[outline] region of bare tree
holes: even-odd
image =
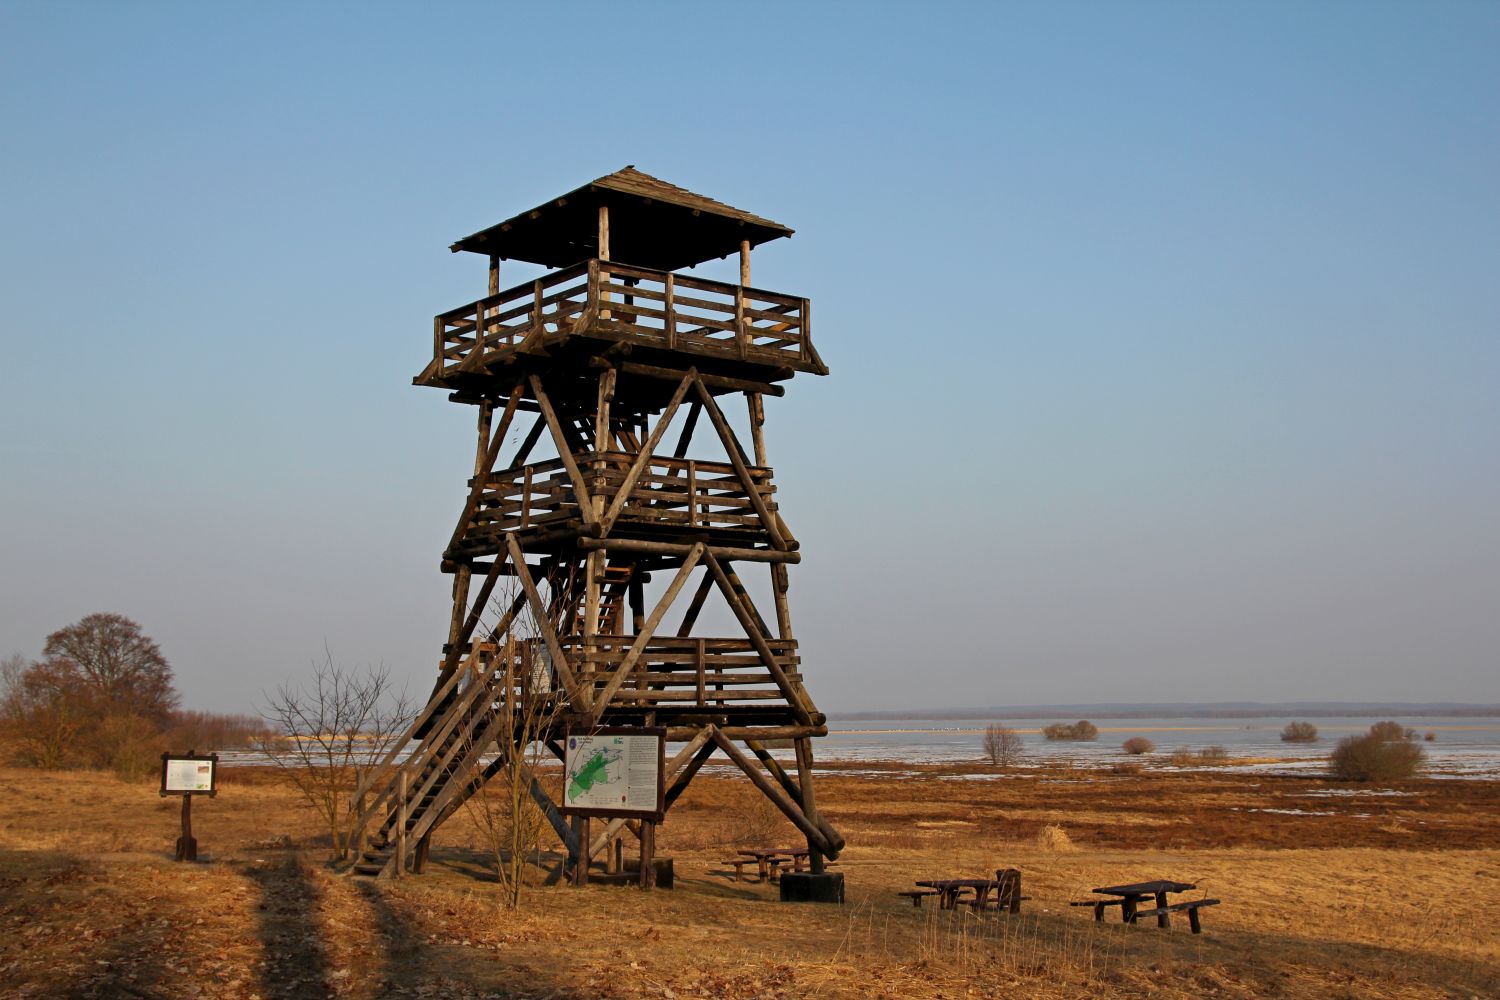
[[[108,703],[112,711],[139,715],[160,727],[165,725],[178,702],[171,668],[157,644],[144,634],[137,623],[121,615],[110,613],[95,613],[49,635],[45,645],[43,667],[62,671],[69,665],[76,669],[84,685],[92,689]]]
[[[287,683],[278,687],[261,713],[271,731],[259,746],[318,813],[330,834],[333,860],[344,860],[349,853],[350,791],[361,784],[367,770],[375,765],[404,733],[413,713],[404,691],[396,694],[385,666],[358,671],[347,670],[335,664],[330,655],[314,667],[310,685]]]
[[[984,737],[984,752],[992,765],[1008,767],[1019,761],[1024,752],[1024,743],[1021,736],[1013,729],[996,724],[992,724],[987,727]]]
[[[539,640],[516,640],[513,633],[500,653],[505,662],[504,675],[493,707],[501,736],[495,743],[495,759],[486,766],[476,790],[464,803],[492,857],[506,908],[519,908],[528,859],[537,853],[548,820],[533,795],[533,782],[541,782],[539,765],[550,756],[540,739],[551,731],[561,706],[553,691],[551,662]]]

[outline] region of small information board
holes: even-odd
[[[217,755],[174,755],[163,752],[160,795],[181,794],[190,795],[205,794],[211,797],[216,796]]]
[[[665,728],[655,727],[602,727],[596,729],[567,733],[565,748],[565,782],[562,812],[582,816],[626,816],[659,821],[664,815]]]

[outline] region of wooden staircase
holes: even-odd
[[[530,662],[514,639],[508,639],[503,647],[479,643],[462,666],[437,688],[404,737],[357,789],[352,800],[357,818],[351,829],[351,846],[357,858],[351,873],[372,876],[393,876],[398,864],[397,854],[404,840],[408,852],[466,801],[493,772],[482,760],[486,750],[500,740],[512,740],[511,716],[497,708],[507,696],[507,685],[516,685],[517,668]],[[396,759],[413,740],[419,740],[403,760]]]

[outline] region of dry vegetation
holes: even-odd
[[[551,998],[824,997],[1381,997],[1494,996],[1500,989],[1500,943],[1489,907],[1500,886],[1500,787],[1487,781],[1415,780],[1379,792],[1317,779],[1147,769],[1131,776],[1061,768],[995,775],[990,769],[861,765],[834,769],[818,789],[823,809],[848,837],[846,907],[776,903],[773,887],[732,883],[719,863],[738,844],[794,838],[745,783],[708,768],[660,831],[660,850],[675,859],[679,882],[673,891],[540,886],[519,913],[503,911],[483,838],[462,813],[441,831],[427,875],[389,883],[340,878],[322,865],[328,844],[317,817],[273,771],[225,768],[219,797],[194,809],[202,864],[172,864],[178,801],[158,798],[153,786],[89,772],[2,771],[11,806],[0,822],[0,996],[198,997],[471,996]],[[1086,911],[1064,906],[1098,884],[1161,876],[1194,881],[1225,904],[1206,913],[1204,935],[1092,922]],[[917,878],[986,873],[1001,865],[1021,868],[1030,901],[1019,918],[918,911],[892,894]],[[532,876],[544,880],[560,859],[550,853]]]

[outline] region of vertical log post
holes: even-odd
[[[408,838],[409,806],[408,791],[409,783],[407,770],[403,766],[398,775],[398,808],[397,847],[393,877],[400,877],[406,869],[408,850]]]
[[[582,886],[588,883],[590,856],[588,852],[588,847],[590,843],[590,819],[586,816],[580,816],[574,818],[575,828],[579,849],[574,855],[573,880],[574,885]]]
[[[197,861],[196,841],[192,834],[191,825],[191,803],[193,796],[184,792],[182,796],[181,819],[181,834],[176,846],[175,859],[179,861]]]
[[[801,793],[801,805],[804,813],[815,828],[821,826],[815,800],[813,774],[813,763],[811,743],[809,737],[799,737],[794,741],[798,770],[798,782]],[[821,874],[825,871],[824,854],[810,837],[808,841],[810,870],[814,874]]]
[[[602,261],[610,261],[610,242],[609,209],[607,204],[600,204],[598,208],[598,220],[597,243],[598,258]],[[601,304],[606,304],[610,299],[608,288],[611,278],[610,274],[601,268],[598,274]],[[609,319],[611,314],[607,306],[601,308],[599,315],[601,319]]]
[[[642,820],[640,824],[640,859],[639,882],[640,887],[644,889],[652,888],[655,884],[654,856],[655,848],[655,822],[651,820]]]

